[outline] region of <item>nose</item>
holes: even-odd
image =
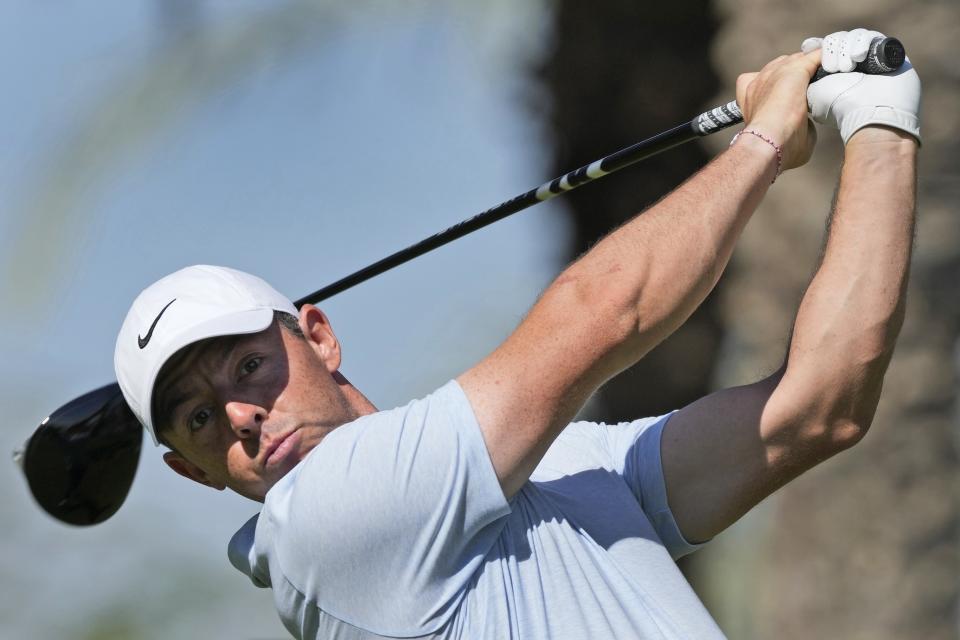
[[[236,435],[242,439],[259,437],[261,426],[268,414],[264,408],[254,404],[236,401],[230,401],[225,406],[226,412],[232,428]]]

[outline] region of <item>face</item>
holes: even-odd
[[[304,308],[299,321],[306,338],[300,338],[275,322],[265,332],[213,341],[190,352],[165,379],[172,383],[156,390],[166,409],[157,421],[166,427],[162,434],[175,451],[165,454],[166,463],[180,474],[217,489],[229,488],[249,498],[262,501],[267,491],[310,452],[332,430],[374,409],[338,372],[341,351],[325,316],[314,307]]]

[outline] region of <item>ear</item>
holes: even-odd
[[[163,458],[168,466],[180,475],[184,477],[204,485],[221,491],[225,488],[224,484],[210,480],[207,475],[201,468],[187,460],[178,453],[173,451],[164,452]]]
[[[307,304],[300,308],[299,323],[300,327],[307,341],[318,355],[330,373],[335,373],[341,366],[341,353],[340,346],[327,317],[320,309],[313,305]]]

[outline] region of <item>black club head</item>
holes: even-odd
[[[27,442],[23,450],[15,454],[23,469],[33,496],[43,509],[58,520],[75,525],[92,525],[102,522],[112,516],[125,500],[135,475],[142,443],[143,429],[127,405],[117,384],[113,383],[90,392],[59,408],[44,420]]]

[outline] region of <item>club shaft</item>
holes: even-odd
[[[701,114],[690,121],[672,128],[643,141],[620,150],[502,203],[382,259],[296,301],[297,308],[308,303],[315,304],[397,266],[470,233],[562,193],[569,191],[649,157],[698,137],[702,137],[744,121],[735,100]],[[857,70],[869,74],[885,73],[900,67],[905,59],[903,44],[895,38],[875,38],[871,43],[867,58],[857,65]],[[812,81],[815,81],[827,74],[820,68]]]
[[[702,137],[742,122],[742,116],[735,102],[708,111],[687,122],[657,134],[545,183],[394,253],[335,282],[313,292],[294,302],[297,307],[307,304],[315,304],[426,253],[541,202],[545,201],[695,138]]]

